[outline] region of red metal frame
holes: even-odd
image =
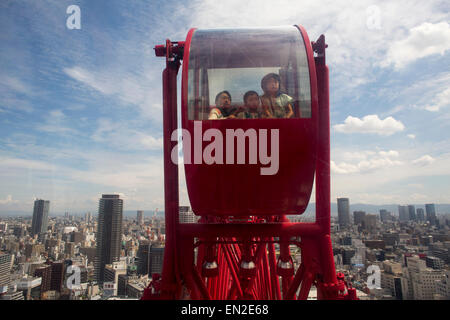
[[[179,202],[178,165],[171,161],[171,151],[178,146],[176,141],[171,141],[171,133],[177,129],[177,76],[181,59],[188,57],[188,48],[194,29],[189,30],[186,42],[172,42],[168,39],[165,45],[155,46],[156,56],[166,56],[166,68],[163,73],[164,186],[165,200],[166,241],[162,277],[155,274],[149,286],[144,292],[142,299],[275,299],[307,299],[311,286],[317,286],[318,299],[338,299],[342,300],[357,299],[355,289],[347,286],[342,274],[336,275],[330,236],[330,130],[329,107],[329,81],[328,68],[325,62],[325,39],[322,34],[317,41],[311,43],[303,27],[298,26],[307,48],[311,87],[311,98],[318,100],[318,141],[316,159],[316,221],[312,223],[291,223],[285,216],[253,217],[247,222],[236,222],[229,218],[204,216],[196,224],[179,224],[178,219]],[[301,249],[301,263],[297,270],[293,269],[289,246],[294,244]],[[187,93],[187,75],[188,61],[184,59],[183,70],[182,93]],[[255,268],[245,269],[242,263],[250,261],[254,264]],[[280,246],[280,254],[277,261],[275,244]]]

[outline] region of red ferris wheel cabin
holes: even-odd
[[[190,132],[191,141],[185,141],[183,145],[186,180],[190,202],[194,213],[198,215],[233,216],[288,214],[301,214],[305,210],[310,198],[315,173],[318,112],[317,84],[313,50],[307,35],[302,27],[287,26],[285,27],[229,29],[190,30],[185,41],[182,71],[182,127]],[[264,112],[265,105],[271,102],[267,89],[263,88],[262,79],[269,74],[275,74],[279,83],[279,89],[272,99],[274,103],[281,100],[288,101],[293,112],[288,119],[285,114],[268,116]],[[259,99],[256,116],[250,118],[229,115],[244,113],[249,108],[244,101],[245,92],[256,92]],[[216,95],[224,90],[228,93],[230,103],[224,106],[216,105]],[[220,108],[225,116],[220,119],[210,119],[209,115],[214,108]]]

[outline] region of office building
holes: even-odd
[[[445,265],[445,262],[441,259],[437,257],[431,256],[427,256],[425,259],[427,268],[428,267],[437,270],[444,269]]]
[[[415,206],[413,205],[408,205],[408,216],[410,221],[416,221],[416,213]]]
[[[40,277],[41,279],[41,288],[40,297],[42,298],[45,292],[51,290],[51,273],[52,273],[51,269],[51,265],[43,265],[35,269],[34,276],[36,277]]]
[[[369,214],[365,216],[363,222],[363,228],[368,231],[372,232],[376,229],[377,225],[377,216],[374,214]]]
[[[65,245],[65,254],[66,258],[70,258],[69,259],[75,255],[75,243],[73,242],[66,242]]]
[[[137,224],[141,226],[144,224],[143,217],[143,211],[141,210],[137,210]]]
[[[34,206],[31,232],[32,230],[32,236],[41,234],[46,232],[47,231],[48,223],[48,215],[49,211],[50,201],[46,200],[42,200],[40,199],[34,201]]]
[[[63,288],[65,271],[65,266],[63,261],[60,261],[56,262],[51,262],[51,275],[50,290],[55,290],[53,291],[61,292],[62,288]]]
[[[397,300],[403,300],[407,299],[408,289],[408,280],[402,273],[402,269],[401,264],[389,261],[383,261],[383,270],[381,273],[381,287],[394,298]]]
[[[14,226],[13,231],[14,236],[18,237],[16,238],[20,238],[24,236],[25,236],[25,231],[24,227],[20,225],[21,226]]]
[[[338,214],[338,218],[339,226],[342,227],[349,226],[350,224],[350,209],[349,198],[337,198]]]
[[[400,222],[404,222],[409,221],[409,216],[408,207],[403,205],[399,205],[398,208],[399,216],[399,220]]]
[[[16,282],[18,291],[22,291],[25,300],[39,300],[40,298],[41,284],[42,278],[38,277],[36,277],[26,276]]]
[[[392,220],[391,216],[391,212],[390,212],[385,209],[381,209],[379,212],[380,214],[380,218],[381,222],[386,222]]]
[[[104,272],[104,278],[103,280],[105,284],[108,283],[114,285],[110,288],[112,291],[112,295],[115,296],[118,294],[118,284],[119,276],[122,275],[126,275],[127,273],[127,266],[125,262],[126,261],[116,261],[111,264],[105,265]]]
[[[450,270],[447,270],[441,279],[436,282],[436,293],[442,298],[448,300],[450,300]]]
[[[425,204],[426,216],[427,221],[429,221],[431,225],[436,225],[437,220],[436,215],[435,205],[433,204]]]
[[[24,300],[24,296],[22,291],[18,290],[17,289],[17,285],[13,284],[10,284],[6,293],[0,294],[0,299],[3,300]]]
[[[114,195],[104,194],[99,202],[98,228],[97,235],[97,246],[95,262],[95,273],[96,279],[99,283],[103,283],[105,266],[119,260],[121,251],[122,222],[123,210],[123,201],[119,195]]]
[[[149,260],[150,246],[150,242],[147,240],[143,240],[139,242],[139,245],[137,253],[137,274],[140,275],[145,275],[149,274]]]
[[[195,223],[196,221],[196,217],[192,210],[191,210],[189,206],[179,206],[179,223]]]
[[[417,256],[406,257],[408,267],[409,277],[412,285],[413,297],[414,300],[432,300],[437,290],[436,286],[436,282],[443,279],[444,272],[440,270],[436,270],[426,267],[426,262]]]
[[[11,278],[10,273],[12,265],[12,256],[9,254],[0,253],[0,293],[5,292],[6,292],[11,282]]]
[[[354,220],[354,224],[357,225],[362,225],[363,222],[366,215],[366,212],[362,211],[354,211],[353,214]]]
[[[425,221],[425,216],[424,209],[422,208],[417,208],[416,211],[416,220],[421,222]]]
[[[153,273],[162,273],[163,262],[164,256],[164,245],[160,243],[153,243],[150,247],[150,251],[149,270],[149,276],[151,277]]]

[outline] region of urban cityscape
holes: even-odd
[[[161,273],[164,255],[165,229],[164,216],[158,215],[156,210],[149,213],[138,209],[133,217],[124,216],[124,201],[119,194],[103,194],[99,200],[98,212],[87,212],[83,215],[75,215],[67,212],[62,216],[52,216],[51,211],[51,200],[36,199],[29,216],[4,216],[0,218],[0,300],[138,300],[154,276]],[[350,211],[350,198],[337,198],[337,217],[332,216],[331,233],[336,271],[344,273],[348,282],[357,290],[358,298],[363,300],[450,300],[450,213],[436,212],[436,204],[412,205],[398,205],[398,213],[382,209],[378,212]],[[179,206],[179,223],[196,223],[198,219],[188,206]],[[301,251],[291,244],[291,251],[296,269],[301,261]],[[308,300],[317,300],[317,294],[313,285]],[[289,216],[291,221],[306,221],[301,216]]]

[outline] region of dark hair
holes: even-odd
[[[245,105],[247,102],[248,97],[252,95],[257,95],[259,97],[258,93],[255,91],[252,90],[248,91],[245,93],[243,99]]]
[[[216,96],[215,101],[216,106],[217,105],[218,100],[221,94],[225,93],[226,94],[227,94],[231,102],[231,94],[226,90],[223,91],[219,92]]]
[[[279,85],[281,84],[281,80],[279,75],[275,73],[269,73],[262,78],[261,83],[261,87],[264,92],[265,92],[265,86],[267,81],[272,78],[276,80],[279,84]]]

